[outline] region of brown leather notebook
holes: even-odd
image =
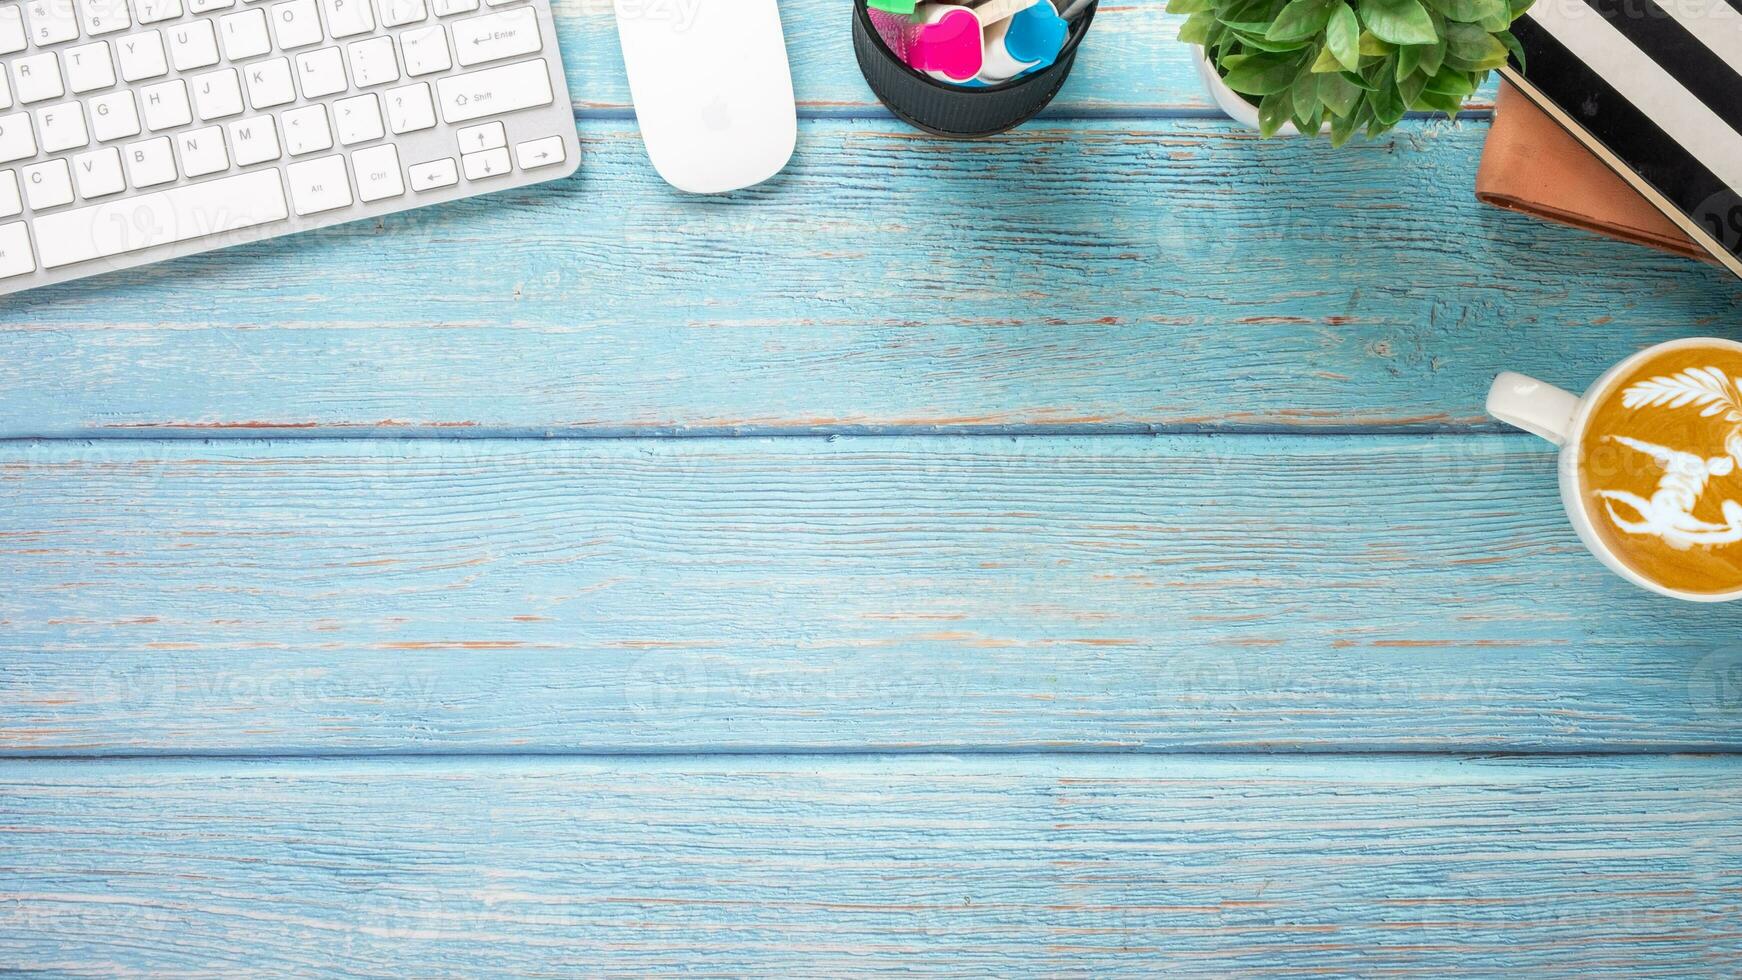
[[[1476,197],[1485,203],[1708,262],[1715,261],[1705,249],[1695,244],[1680,228],[1543,111],[1509,84],[1502,84],[1476,179]]]

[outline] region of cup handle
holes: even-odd
[[[1496,377],[1488,395],[1486,409],[1490,415],[1503,422],[1546,439],[1557,446],[1565,446],[1571,433],[1571,424],[1580,402],[1579,396],[1521,374],[1505,372]]]

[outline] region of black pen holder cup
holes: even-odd
[[[1072,22],[1070,32],[1057,60],[1050,67],[995,86],[963,87],[940,82],[904,63],[882,38],[872,22],[866,0],[855,0],[853,33],[856,57],[865,79],[880,101],[899,119],[927,133],[948,138],[975,139],[1001,134],[1031,119],[1052,101],[1072,71],[1078,48],[1092,22],[1097,4],[1092,4]]]

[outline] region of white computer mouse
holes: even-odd
[[[775,175],[787,164],[795,148],[797,129],[796,104],[776,0],[615,0],[616,18],[634,106],[647,152],[657,172],[673,186],[691,193],[721,193],[757,184]]]

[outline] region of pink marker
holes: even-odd
[[[936,79],[960,84],[972,80],[980,73],[984,63],[984,41],[982,24],[979,18],[968,8],[940,5],[922,7],[926,22],[914,30],[907,47],[907,61],[913,68],[926,72]]]

